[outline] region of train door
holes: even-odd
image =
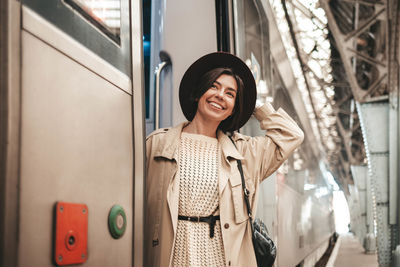
[[[9,96],[18,95],[10,100],[2,100],[10,110],[1,113],[1,124],[16,130],[12,133],[1,129],[2,149],[6,139],[16,142],[7,144],[5,157],[1,157],[1,167],[15,169],[13,173],[7,170],[0,180],[4,197],[0,201],[1,251],[2,260],[0,266],[45,266],[84,264],[81,266],[142,266],[143,201],[144,131],[142,87],[141,2],[125,0],[36,0],[24,1],[7,0],[8,24],[6,31],[12,29],[18,31],[8,33],[6,41],[8,49],[7,75],[17,77],[19,81],[9,83],[7,89]]]
[[[179,84],[185,70],[198,58],[203,55],[217,50],[216,15],[216,7],[215,0],[205,0],[201,1],[193,0],[182,1],[178,0],[161,1],[149,0],[143,0],[144,12],[144,41],[146,85],[146,133],[148,134],[156,128],[173,126],[185,120],[180,108],[178,95]],[[155,121],[158,116],[159,122],[157,126]],[[159,76],[159,80],[157,80],[157,72]],[[155,93],[159,92],[159,96]]]

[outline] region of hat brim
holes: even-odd
[[[190,97],[192,92],[196,87],[201,77],[207,72],[213,69],[223,67],[232,69],[234,73],[242,79],[244,87],[243,88],[243,104],[242,113],[239,118],[238,129],[228,129],[231,130],[237,130],[243,126],[248,120],[252,114],[255,106],[257,92],[254,78],[252,72],[244,62],[239,58],[229,53],[223,52],[214,52],[204,56],[195,61],[186,71],[181,81],[179,89],[179,97],[181,108],[187,120],[191,121],[197,109],[197,104]]]

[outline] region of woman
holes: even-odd
[[[244,200],[240,174],[237,168],[237,158],[242,161],[246,185],[249,190],[252,209],[256,209],[259,184],[279,167],[301,143],[303,139],[303,133],[293,120],[281,109],[276,112],[269,103],[254,109],[256,97],[256,85],[251,72],[243,61],[228,53],[217,52],[203,56],[190,66],[182,79],[180,86],[180,101],[182,110],[188,121],[170,129],[160,129],[151,134],[146,141],[147,155],[147,167],[146,192],[147,200],[145,240],[145,266],[256,266],[256,260],[252,244],[251,229]],[[227,134],[237,130],[246,123],[253,112],[262,129],[266,130],[266,137],[250,137],[234,132],[231,141]]]

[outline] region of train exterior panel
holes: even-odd
[[[118,44],[89,20],[71,6],[60,2],[56,7],[37,1],[19,4],[7,1],[16,8],[9,15],[11,19],[16,13],[21,15],[20,23],[15,27],[17,31],[10,33],[20,38],[8,38],[8,46],[16,50],[20,59],[19,68],[11,68],[11,61],[7,68],[7,75],[19,75],[21,83],[7,87],[8,92],[19,92],[19,101],[14,103],[20,111],[17,117],[2,112],[2,119],[7,118],[7,127],[17,128],[19,133],[16,143],[18,153],[12,155],[8,154],[6,168],[13,165],[18,166],[17,176],[2,172],[2,184],[14,184],[19,190],[14,194],[4,194],[1,211],[2,227],[1,266],[48,266],[61,265],[69,259],[68,249],[64,254],[56,254],[55,243],[56,230],[55,207],[57,202],[79,203],[87,205],[87,232],[77,232],[75,226],[71,226],[72,239],[68,239],[70,251],[87,237],[87,251],[83,251],[80,257],[85,266],[141,266],[141,255],[134,258],[142,249],[141,229],[143,225],[143,206],[144,122],[142,110],[142,67],[140,4],[130,10],[128,1],[121,1],[128,5],[127,13],[121,12],[121,24]],[[125,211],[125,218],[120,217],[127,226],[121,238],[115,239],[110,233],[108,220],[111,208],[118,203]],[[138,27],[130,27],[130,13],[140,14],[131,23],[138,23]],[[7,228],[12,229],[15,223],[15,235],[7,234]],[[17,212],[9,218],[10,210],[15,207]],[[131,39],[139,43],[131,46]],[[8,145],[7,150],[14,149]],[[139,108],[134,109],[136,102]],[[140,173],[136,172],[136,165]]]

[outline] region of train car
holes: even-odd
[[[253,71],[259,91],[258,98],[262,101],[271,101],[276,108],[283,107],[301,126],[306,136],[304,143],[282,167],[262,184],[257,213],[265,222],[278,247],[278,255],[275,266],[312,266],[323,254],[334,231],[332,204],[332,190],[327,177],[327,170],[314,140],[314,136],[270,7],[267,1],[255,0],[154,1],[100,0],[36,0],[24,1],[9,0],[1,2],[1,54],[0,141],[2,146],[0,160],[0,266],[45,266],[84,264],[81,266],[143,266],[144,162],[144,137],[156,128],[173,126],[184,120],[179,104],[178,87],[183,73],[194,60],[207,53],[220,50],[234,53],[245,61]],[[252,119],[240,130],[247,135],[263,135],[256,121]],[[73,227],[81,229],[70,232]]]

